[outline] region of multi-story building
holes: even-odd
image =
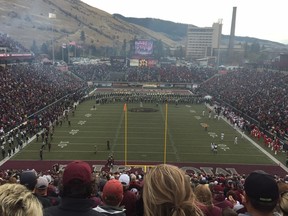
[[[219,20],[218,23],[213,23],[212,27],[196,27],[192,25],[188,25],[187,34],[187,38],[186,57],[188,60],[205,58],[207,57],[211,57],[218,54],[214,52],[219,49],[222,31],[222,20]]]

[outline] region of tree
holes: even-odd
[[[129,46],[130,44],[129,52],[129,56],[130,56],[134,55],[135,51],[135,42],[137,39],[137,38],[135,35],[134,37],[131,41],[130,39]]]
[[[43,43],[41,47],[41,53],[46,54],[48,54],[48,47],[46,43]]]
[[[123,41],[123,43],[120,54],[122,56],[126,56],[126,52],[127,42],[125,38]]]
[[[31,47],[31,51],[35,54],[38,54],[39,52],[39,50],[35,40],[34,39]]]
[[[80,41],[82,41],[84,43],[86,39],[85,32],[82,30],[80,34]]]
[[[259,53],[260,51],[260,44],[258,42],[254,41],[251,45],[250,50],[252,53]]]
[[[162,40],[157,40],[159,41],[155,41],[154,44],[154,48],[153,52],[154,50],[154,55],[156,58],[160,58],[164,56],[164,50]]]

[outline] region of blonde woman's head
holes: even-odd
[[[144,182],[143,192],[144,210],[145,216],[179,216],[196,215],[194,216],[202,215],[201,211],[198,207],[195,202],[195,197],[192,191],[191,185],[185,175],[184,171],[175,166],[165,164],[161,164],[152,169],[145,175]]]
[[[198,184],[194,190],[194,192],[198,201],[208,206],[211,206],[212,204],[212,193],[210,189],[208,184],[199,184],[199,186]]]
[[[43,214],[42,206],[41,204],[35,196],[24,186],[19,184],[14,184],[6,183],[8,184],[1,185],[0,188],[0,215],[7,216],[42,216]]]

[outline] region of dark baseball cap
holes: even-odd
[[[272,176],[265,172],[261,170],[251,172],[245,180],[244,187],[245,192],[249,198],[250,198],[260,203],[265,204],[272,204],[277,203],[277,202],[279,198],[279,191],[278,186],[275,180]]]

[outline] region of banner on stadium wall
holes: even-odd
[[[138,67],[139,65],[139,59],[130,59],[130,66],[134,67]]]
[[[173,84],[173,87],[178,88],[185,88],[186,86],[186,84]]]
[[[156,66],[158,62],[157,60],[153,59],[148,59],[147,62],[147,66],[149,67]]]
[[[31,53],[1,53],[0,56],[0,60],[18,60],[16,59],[22,60],[34,58],[34,55]]]
[[[128,87],[129,85],[130,84],[125,82],[121,83],[120,82],[118,83],[112,83],[112,86],[115,87]]]
[[[173,84],[167,84],[169,83],[165,84],[160,84],[159,87],[162,88],[172,88],[173,86]]]

